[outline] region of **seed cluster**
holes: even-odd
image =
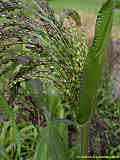
[[[0,30],[0,36],[2,40],[0,44],[1,49],[0,50],[2,57],[3,57],[1,63],[9,63],[9,68],[7,67],[0,72],[1,75],[6,74],[10,71],[10,75],[7,75],[9,87],[12,87],[24,80],[32,78],[38,78],[45,81],[52,81],[56,86],[64,91],[65,98],[68,102],[72,108],[80,103],[79,94],[80,96],[80,90],[82,86],[83,77],[83,73],[86,59],[88,53],[88,49],[86,43],[85,34],[84,30],[82,26],[80,26],[78,31],[75,23],[70,23],[69,28],[70,29],[66,29],[65,26],[62,26],[62,23],[57,20],[54,15],[54,11],[50,8],[43,2],[40,0],[36,0],[36,1],[40,8],[39,14],[40,16],[35,19],[27,15],[23,15],[21,9],[20,11],[21,3],[16,2],[15,4],[11,1],[10,5],[8,5],[9,10],[6,14],[6,5],[2,5],[4,11],[2,11],[2,15],[8,15],[6,19],[7,23],[2,23]],[[13,45],[14,42],[14,46],[19,46],[19,51],[12,48],[11,52],[7,47],[3,51],[4,46]],[[6,57],[5,52],[6,51],[8,55],[11,55],[10,52],[13,53],[14,49],[16,53],[10,57]],[[11,41],[8,45],[7,41],[14,37],[17,41]],[[12,14],[15,8],[16,3],[17,5],[17,11]],[[11,8],[11,5],[15,7]],[[13,72],[11,71],[13,68]]]

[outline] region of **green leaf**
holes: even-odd
[[[97,17],[95,34],[93,43],[87,57],[86,66],[84,74],[83,87],[81,90],[80,99],[80,106],[77,110],[77,118],[80,124],[83,124],[89,121],[89,120],[93,114],[96,106],[95,105],[95,101],[96,101],[95,97],[97,92],[97,89],[99,84],[99,80],[101,75],[103,62],[104,62],[104,58],[106,53],[107,46],[111,31],[112,27],[113,17],[113,0],[111,0],[107,1],[100,10]]]

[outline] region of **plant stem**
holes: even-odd
[[[89,134],[89,123],[86,123],[86,124],[80,127],[80,139],[81,147],[81,151],[80,152],[82,156],[87,156],[88,150]]]

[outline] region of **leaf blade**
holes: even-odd
[[[105,3],[99,12],[98,16],[97,17],[95,35],[94,40],[88,55],[86,63],[86,69],[84,73],[84,83],[81,94],[80,95],[80,106],[78,110],[77,109],[77,114],[78,120],[80,124],[83,124],[89,121],[89,120],[93,114],[95,107],[95,97],[99,83],[100,76],[102,71],[102,66],[104,61],[104,57],[106,52],[107,46],[108,41],[112,27],[113,17],[113,0],[110,0],[106,3]],[[101,16],[104,16],[104,18],[100,19]],[[103,27],[105,28],[102,28]]]

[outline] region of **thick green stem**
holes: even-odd
[[[80,139],[81,147],[81,151],[80,151],[82,156],[87,156],[88,152],[88,148],[89,136],[89,125],[91,124],[88,123],[80,127]]]

